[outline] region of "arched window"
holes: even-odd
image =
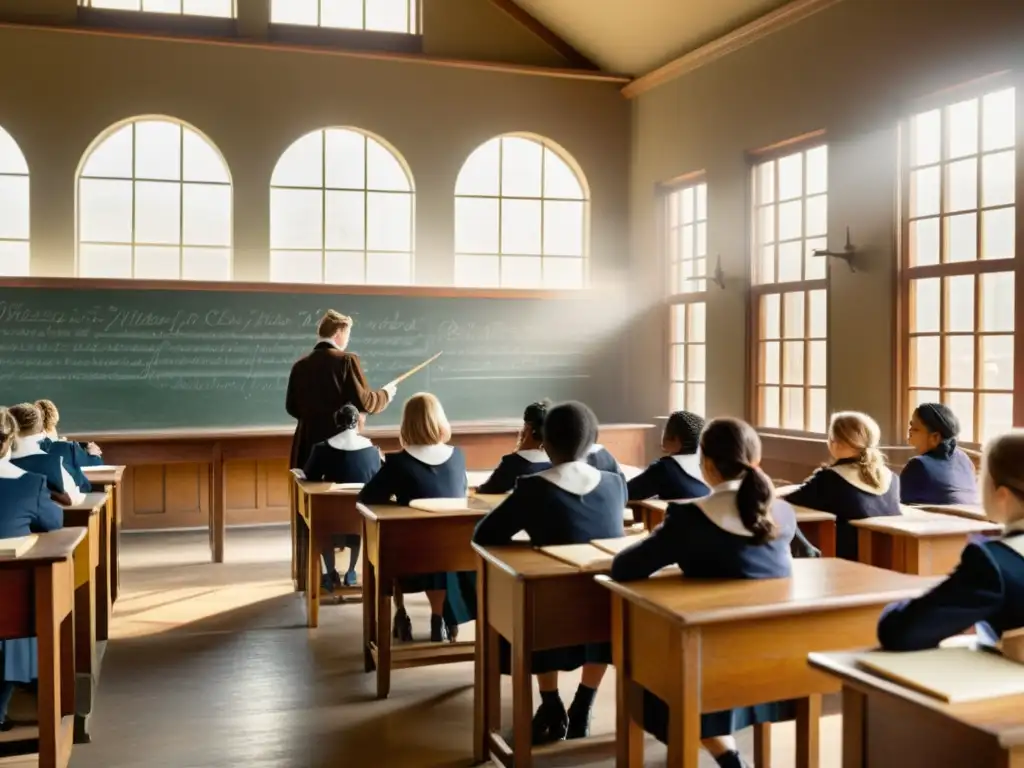
[[[271,22],[277,24],[289,24],[335,28],[378,31],[411,34],[418,34],[419,30],[417,12],[420,0],[271,0]]]
[[[163,13],[228,18],[236,17],[236,0],[79,0],[79,5],[97,9]]]
[[[586,283],[585,257],[587,249],[588,197],[584,180],[563,151],[543,139],[517,135],[507,135],[491,139],[473,152],[460,170],[455,189],[455,283],[462,286],[580,288]]]
[[[287,148],[278,161],[271,178],[270,201],[271,281],[284,282],[321,282],[339,284],[412,284],[413,271],[413,181],[401,158],[383,140],[352,128],[329,128],[306,134]]]
[[[0,274],[14,276],[28,276],[30,268],[29,255],[29,176],[27,164],[21,149],[10,135],[0,126]]]
[[[78,246],[77,275],[83,277],[207,280],[227,280],[231,278],[232,245],[232,188],[229,172],[217,148],[194,128],[166,118],[139,118],[111,129],[90,148],[82,163],[78,181]]]

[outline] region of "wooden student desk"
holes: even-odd
[[[321,552],[335,534],[362,534],[362,518],[356,507],[357,490],[331,490],[333,483],[308,481],[295,476],[293,481],[295,511],[292,522],[292,573],[296,590],[305,592],[306,599],[307,627],[318,628],[321,593]],[[343,599],[361,597],[362,589],[358,587],[340,587],[335,593]]]
[[[612,617],[613,656],[617,675],[617,765],[621,768],[640,768],[643,764],[642,686],[670,705],[668,765],[677,768],[697,768],[700,748],[700,714],[779,700],[797,699],[797,767],[818,766],[818,726],[822,695],[839,690],[839,682],[806,666],[807,653],[834,646],[836,638],[853,647],[874,645],[879,612],[890,601],[917,596],[935,581],[832,558],[794,560],[792,578],[767,580],[718,580],[656,579],[620,584],[602,576],[596,578],[613,592]]]
[[[122,524],[122,487],[126,465],[104,465],[83,468],[83,472],[94,487],[102,485],[108,494],[108,510],[100,522],[100,535],[102,540],[108,543],[101,546],[100,555],[100,574],[97,589],[98,612],[97,621],[97,635],[100,640],[108,640],[111,610],[119,595],[120,579],[119,554],[120,535]]]
[[[919,505],[910,505],[912,508],[927,512],[942,514],[973,520],[987,521],[988,517],[981,505],[957,504],[959,505],[940,505],[923,504]]]
[[[75,642],[73,620],[75,598],[73,554],[86,536],[84,528],[65,528],[41,535],[34,547],[19,558],[0,558],[0,639],[14,639],[35,635],[38,640],[38,764],[40,768],[67,768],[72,750],[75,689]]]
[[[970,536],[978,534],[998,534],[1003,528],[998,524],[985,521],[976,521],[918,510],[899,516],[869,518],[850,522],[858,529],[858,558],[860,562],[905,573],[924,575],[946,575],[954,569]]]
[[[834,557],[836,552],[836,536],[835,515],[825,512],[795,507],[797,523],[808,540],[821,551],[823,557]],[[668,505],[674,502],[657,499],[651,499],[637,502],[630,502],[630,506],[647,530],[651,530],[664,521]]]
[[[96,628],[97,620],[97,588],[99,580],[100,553],[104,545],[101,534],[101,522],[108,511],[108,493],[92,491],[81,504],[64,507],[64,526],[85,529],[86,534],[73,553],[75,589],[74,600],[75,668],[76,678],[75,723],[74,736],[77,743],[91,742],[89,723],[98,683],[102,655],[97,644]]]
[[[843,700],[843,768],[936,768],[940,766],[961,766],[973,768],[1019,768],[1024,765],[1024,696],[1009,696],[987,700],[949,704],[880,677],[858,666],[853,653],[811,653],[809,665],[842,682]]]
[[[441,572],[474,571],[477,565],[470,541],[476,524],[491,507],[487,501],[470,498],[479,510],[456,512],[426,512],[405,507],[384,505],[356,505],[363,517],[363,630],[365,671],[377,671],[377,698],[385,698],[389,695],[391,670],[436,664],[470,661],[474,658],[474,642],[436,643],[425,642],[407,643],[392,648],[392,608],[395,580],[401,577]],[[413,627],[422,634],[423,628]]]

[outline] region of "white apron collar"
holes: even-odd
[[[47,438],[44,433],[37,433],[32,435],[20,436],[16,438],[11,458],[21,458],[26,456],[44,454],[46,453],[40,446],[41,441]]]
[[[425,446],[406,446],[404,450],[414,458],[425,464],[436,466],[443,464],[449,460],[454,451],[453,447],[444,443],[440,444]]]
[[[596,443],[592,444],[588,450],[588,454],[594,454],[604,450],[604,445]]]
[[[860,476],[858,464],[839,464],[831,467],[831,470],[848,483],[858,490],[874,495],[879,496],[885,495],[889,490],[892,484],[893,474],[887,467],[883,467],[882,476],[882,488],[874,488],[866,483]]]
[[[1007,525],[1004,529],[1003,537],[1001,541],[1004,545],[1019,556],[1024,558],[1024,520],[1019,520]]]
[[[743,478],[739,478],[727,481],[713,487],[710,495],[691,502],[701,510],[708,520],[721,529],[731,534],[748,538],[754,535],[744,526],[736,504],[736,496]]]
[[[358,434],[355,429],[348,429],[337,434],[327,440],[328,445],[336,450],[349,451],[355,451],[364,449],[372,445],[371,441],[367,438]]]
[[[693,478],[703,481],[699,454],[696,453],[692,454],[676,454],[669,457],[676,462],[681,469]]]
[[[11,463],[10,458],[10,453],[0,458],[0,479],[16,479],[27,473],[25,470]]]
[[[540,449],[524,449],[517,451],[517,454],[525,460],[531,463],[548,463],[550,460],[545,451]]]
[[[583,461],[575,461],[562,464],[541,472],[537,476],[570,493],[580,496],[586,495],[598,487],[601,481],[601,472]]]

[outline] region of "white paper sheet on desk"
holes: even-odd
[[[330,492],[339,491],[350,491],[354,492],[359,491],[364,487],[364,483],[332,483],[329,489]]]
[[[1010,660],[992,652],[964,647],[946,647],[906,653],[874,651],[863,654],[856,659],[862,667],[889,680],[948,703],[957,703],[1024,694],[1024,665]]]
[[[480,504],[467,497],[459,498],[446,498],[418,499],[410,501],[409,508],[430,512],[448,512],[477,511]]]
[[[82,471],[87,475],[91,472],[107,472],[117,470],[117,465],[93,465],[89,466],[81,467]]]
[[[39,536],[33,534],[26,536],[0,539],[0,557],[5,558],[17,558],[22,556],[34,546]]]

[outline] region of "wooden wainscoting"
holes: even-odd
[[[205,528],[209,521],[209,499],[210,465],[197,463],[165,464],[126,466],[122,485],[122,527],[130,529]]]

